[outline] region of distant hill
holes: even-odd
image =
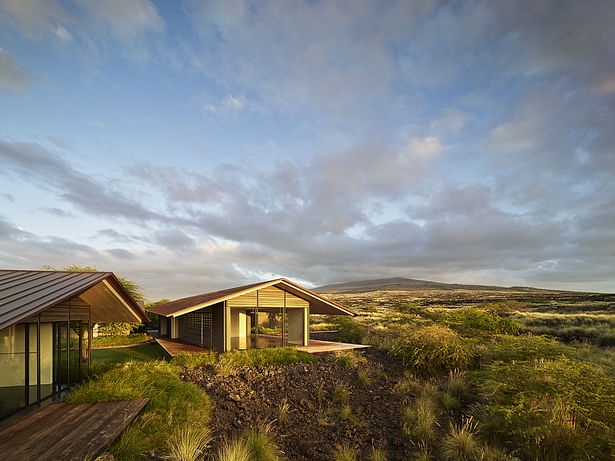
[[[321,293],[335,293],[339,294],[350,293],[361,293],[375,291],[408,291],[431,290],[443,290],[447,291],[458,290],[487,291],[533,292],[550,292],[554,290],[548,290],[529,287],[504,287],[484,285],[476,285],[454,284],[396,277],[391,278],[368,280],[341,283],[322,286],[314,289],[313,291]]]

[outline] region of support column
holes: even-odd
[[[40,314],[38,314],[37,319],[37,406],[40,407],[41,401],[41,342],[40,338],[41,334],[40,321]]]

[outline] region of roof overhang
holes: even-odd
[[[349,315],[354,316],[358,314],[349,309],[323,297],[289,280],[283,278],[246,286],[245,288],[239,287],[234,290],[223,290],[226,291],[232,291],[219,296],[212,297],[203,302],[196,302],[193,304],[182,303],[181,307],[176,310],[169,311],[169,307],[182,300],[173,301],[169,303],[153,307],[148,311],[165,317],[176,317],[226,301],[270,286],[274,286],[301,298],[309,302],[311,314]]]
[[[129,322],[133,323],[150,321],[145,312],[125,289],[117,277],[111,272],[36,271],[19,270],[0,270],[0,329],[6,328],[33,317],[44,311],[72,298],[79,297],[91,306],[92,322]]]

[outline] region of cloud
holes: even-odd
[[[161,32],[164,28],[164,22],[154,5],[148,0],[107,0],[99,2],[81,1],[80,4],[92,17],[96,22],[106,24],[118,38],[131,38],[149,32]]]
[[[61,209],[53,207],[44,207],[37,210],[53,215],[60,218],[71,218],[75,216],[73,214]]]
[[[0,89],[2,89],[19,92],[24,90],[30,87],[33,80],[30,74],[20,68],[12,56],[7,53],[4,49],[0,48]]]
[[[6,169],[12,171],[27,180],[37,182],[41,188],[55,192],[58,196],[79,209],[87,213],[141,220],[155,219],[161,216],[127,197],[122,193],[75,169],[65,160],[36,143],[16,143],[0,140],[0,158],[3,162]]]
[[[72,16],[55,0],[0,0],[0,10],[4,10],[7,16],[15,19],[15,26],[30,39],[39,39],[47,33],[52,33],[57,34],[59,24],[71,23],[73,20]]]
[[[55,30],[55,35],[63,41],[66,42],[72,40],[72,36],[68,30],[65,27],[58,25]]]
[[[247,107],[247,103],[245,97],[241,95],[235,97],[231,94],[226,94],[228,95],[217,103],[210,102],[203,105],[203,108],[205,111],[215,115],[221,114],[226,115],[242,111],[243,109]]]
[[[15,201],[15,199],[13,195],[9,193],[1,193],[0,196],[1,197],[5,200],[9,202],[14,203]]]

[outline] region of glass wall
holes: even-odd
[[[79,382],[88,370],[88,329],[87,324],[76,322],[67,322],[45,322],[41,323],[22,323],[0,331],[0,418],[7,416],[22,408],[37,403],[41,400],[68,390],[70,385]]]
[[[304,346],[305,334],[305,308],[286,308],[262,307],[249,308],[231,307],[230,312],[230,324],[228,329],[231,339],[231,349],[241,349],[276,347],[289,345]]]

